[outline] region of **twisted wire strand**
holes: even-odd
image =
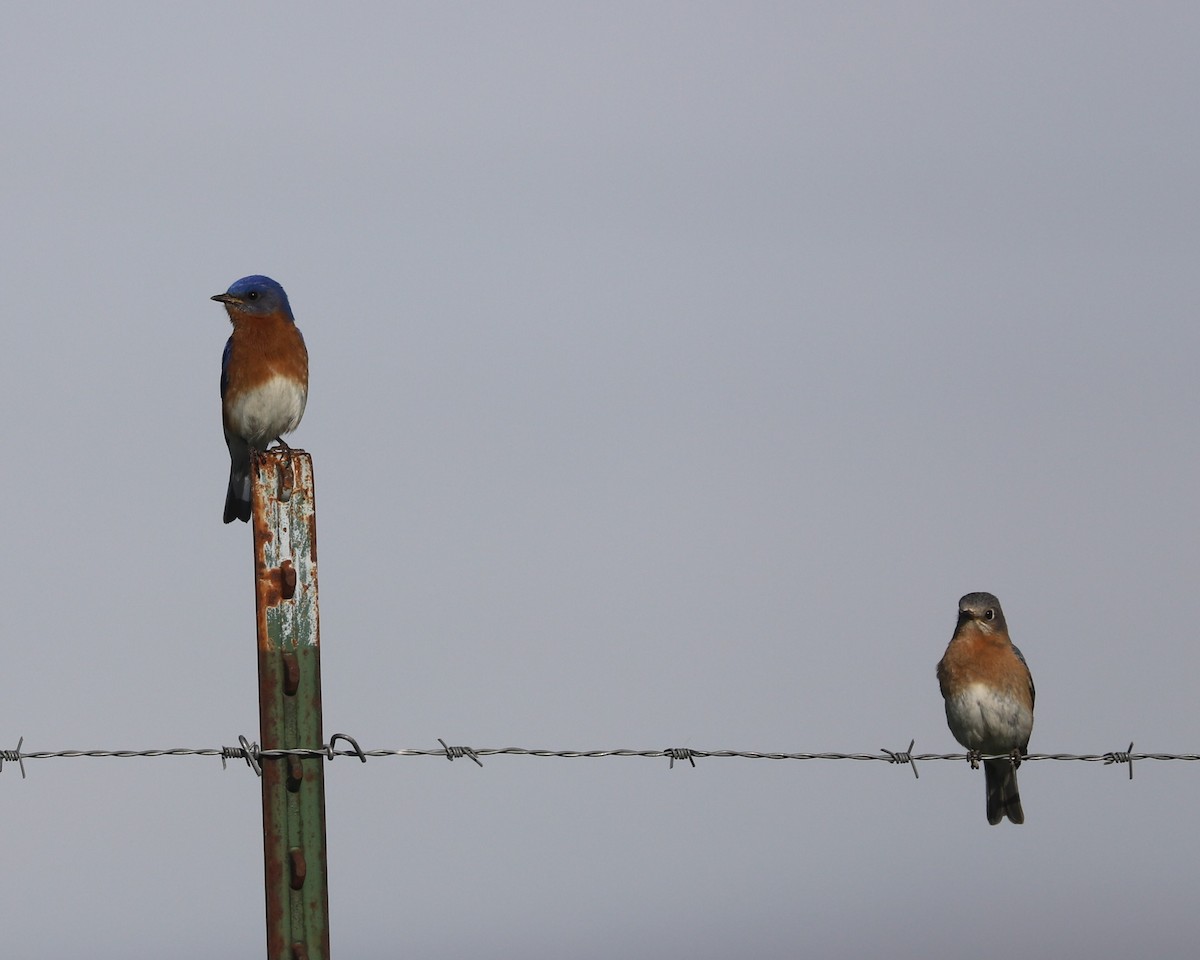
[[[334,733],[328,744],[313,748],[264,749],[240,735],[239,745],[210,748],[113,749],[23,750],[23,736],[14,750],[0,750],[0,773],[6,760],[18,763],[25,777],[25,760],[95,758],[219,757],[224,767],[228,760],[243,760],[260,776],[262,761],[288,757],[330,760],[339,757],[354,757],[365,763],[368,758],[407,757],[442,757],[450,760],[466,758],[483,767],[481,758],[496,756],[520,756],[569,759],[627,758],[668,759],[672,769],[677,761],[686,761],[695,768],[697,759],[734,759],[794,761],[824,760],[875,761],[911,766],[917,777],[916,762],[1010,759],[1008,755],[983,755],[968,753],[913,753],[914,740],[905,751],[882,748],[877,753],[809,752],[777,752],[757,750],[714,749],[710,750],[686,747],[655,749],[606,748],[590,750],[533,748],[515,746],[478,748],[449,745],[439,738],[442,747],[362,749],[352,736]],[[1132,743],[1124,750],[1085,754],[1057,753],[1031,753],[1021,758],[1022,762],[1059,761],[1128,765],[1131,780],[1134,761],[1200,761],[1200,754],[1178,754],[1155,752],[1134,752]],[[335,749],[334,744],[341,739],[351,744],[353,749]]]

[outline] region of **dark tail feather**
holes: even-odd
[[[224,523],[228,524],[236,519],[248,522],[251,516],[250,483],[250,477],[248,471],[239,471],[235,465],[231,469],[224,511]]]
[[[1021,824],[1025,821],[1017,785],[1016,770],[1011,760],[1007,759],[984,760],[985,779],[987,802],[987,817],[989,824],[996,825],[1006,816],[1013,824]]]

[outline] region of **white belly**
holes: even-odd
[[[293,380],[277,376],[257,388],[243,392],[232,401],[229,412],[230,425],[234,433],[243,438],[253,447],[263,450],[274,439],[293,430],[299,425],[305,408],[307,391]]]
[[[999,695],[983,684],[975,683],[967,686],[961,693],[946,700],[946,713],[949,727],[958,742],[969,749],[994,754],[1007,753],[1015,748],[1026,746],[1032,730],[1033,720],[1032,712],[1026,705],[1007,695]]]

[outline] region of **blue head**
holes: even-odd
[[[235,313],[244,316],[257,316],[280,315],[293,319],[286,293],[280,284],[268,277],[260,275],[252,275],[240,279],[234,282],[225,293],[213,296],[211,299],[225,304],[231,316]]]

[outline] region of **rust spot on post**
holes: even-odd
[[[278,496],[280,501],[285,503],[290,501],[294,487],[294,478],[290,450],[282,451],[276,450],[276,455],[280,457],[279,486]]]
[[[278,568],[268,568],[264,572],[259,585],[259,592],[264,607],[275,607],[283,600],[282,587],[283,579]]]

